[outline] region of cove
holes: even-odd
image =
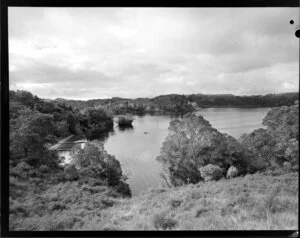
[[[160,173],[162,169],[161,165],[156,159],[160,152],[160,148],[164,140],[168,134],[168,125],[173,116],[167,115],[147,115],[143,116],[134,116],[134,120],[131,127],[119,127],[116,124],[111,132],[95,134],[90,135],[89,140],[96,139],[100,140],[104,143],[104,147],[108,153],[115,156],[121,163],[123,172],[128,176],[127,182],[130,186],[133,196],[137,195],[147,190],[152,187],[159,187],[163,182]],[[211,123],[214,128],[218,129],[221,133],[226,133],[236,138],[240,137],[244,133],[249,133],[258,128],[263,128],[262,121],[270,108],[209,108],[202,109],[196,113],[202,116]]]

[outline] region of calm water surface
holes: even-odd
[[[147,115],[142,117],[136,116],[132,128],[122,129],[115,125],[114,130],[104,135],[98,135],[94,137],[100,139],[104,142],[104,146],[108,153],[114,155],[120,162],[122,166],[122,170],[130,177],[127,181],[131,188],[133,196],[138,194],[152,187],[159,187],[163,182],[159,174],[162,171],[160,163],[155,160],[159,154],[162,144],[168,133],[168,128],[171,116],[155,116]],[[210,108],[204,109],[196,113],[201,115],[212,124],[212,126],[219,130],[220,132],[229,134],[237,138],[244,133],[248,133],[258,128],[262,127],[262,120],[270,108]]]

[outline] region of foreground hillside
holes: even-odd
[[[172,189],[161,188],[153,189],[146,193],[135,198],[119,200],[119,204],[107,209],[100,215],[86,222],[81,229],[94,230],[151,230],[159,229],[182,230],[278,230],[291,230],[298,229],[298,173],[290,173],[275,176],[271,175],[256,174],[227,180],[225,179],[219,181],[201,182]]]
[[[160,188],[152,189],[139,196],[131,198],[121,198],[117,195],[114,195],[104,186],[92,187],[86,186],[82,187],[76,182],[71,182],[50,187],[41,194],[31,195],[24,199],[24,203],[13,205],[21,213],[27,212],[21,217],[11,216],[10,225],[12,230],[298,230],[298,173],[284,173],[280,175],[255,174],[231,179],[223,179],[218,181],[202,182],[174,188]]]

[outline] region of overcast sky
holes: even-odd
[[[299,40],[294,36],[295,28],[299,23],[298,8],[152,8],[20,8],[9,8],[9,65],[10,89],[18,89],[27,90],[43,98],[55,98],[84,99],[117,97],[152,97],[163,94],[175,93],[184,94],[200,93],[211,94],[228,93],[238,95],[262,94],[298,91],[299,85]],[[295,21],[294,25],[289,24],[291,19]]]

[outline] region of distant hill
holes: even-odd
[[[161,95],[156,97],[150,98],[142,98],[130,99],[126,98],[114,97],[110,99],[94,99],[85,101],[81,100],[75,100],[55,99],[56,102],[62,101],[67,104],[75,108],[82,109],[89,106],[104,106],[110,104],[117,104],[121,105],[130,104],[139,104],[145,106],[156,108],[166,107],[179,102],[186,103],[190,102],[191,103],[195,102],[198,107],[206,108],[211,107],[273,107],[286,105],[290,105],[294,104],[295,100],[299,100],[299,92],[288,92],[290,93],[271,94],[261,95],[241,96],[237,96],[230,94],[197,94],[187,95],[173,94]]]
[[[88,107],[102,107],[111,111],[116,114],[124,114],[129,113],[133,114],[156,113],[171,113],[184,114],[201,108],[220,107],[235,107],[239,108],[256,107],[268,107],[289,106],[294,104],[298,100],[299,102],[299,92],[293,92],[274,94],[243,96],[237,96],[230,94],[193,94],[189,95],[173,94],[161,95],[151,98],[139,98],[133,99],[117,97],[106,99],[74,100],[59,98],[53,100],[49,99],[41,99],[31,94],[30,92],[17,90],[17,91],[9,91],[9,98],[12,111],[19,108],[22,104],[31,107],[40,100],[47,102],[51,101],[57,104],[63,104],[74,109],[81,110]]]

